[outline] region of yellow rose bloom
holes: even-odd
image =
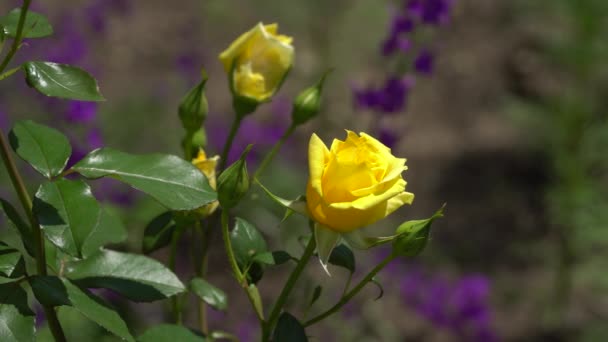
[[[206,177],[211,187],[215,190],[217,186],[216,175],[216,170],[219,159],[219,156],[215,156],[211,158],[207,158],[206,152],[202,149],[199,149],[198,155],[191,161]],[[220,204],[217,200],[198,209],[199,213],[204,216],[208,216],[214,212]]]
[[[374,138],[364,133],[357,134],[347,130],[347,138],[343,141],[334,139],[329,150],[317,135],[313,134],[310,140],[308,153],[310,178],[307,185],[306,200],[309,214],[316,222],[337,233],[346,233],[373,223],[385,217],[403,205],[412,203],[414,194],[405,191],[406,183],[401,174],[407,169],[405,165],[406,159],[394,157],[390,149]]]
[[[243,34],[236,40],[223,52],[218,56],[226,72],[230,74],[232,88],[236,95],[252,99],[258,102],[263,102],[269,99],[279,88],[286,74],[293,64],[294,56],[294,49],[292,45],[292,38],[287,36],[278,34],[278,24],[265,25],[260,23],[251,30]]]

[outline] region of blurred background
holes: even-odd
[[[227,0],[138,1],[120,0],[33,0],[32,9],[48,16],[56,31],[52,38],[25,41],[17,60],[44,60],[79,65],[97,77],[107,101],[99,104],[52,100],[33,93],[18,75],[0,83],[0,126],[6,132],[17,119],[29,118],[58,127],[71,138],[74,148],[73,162],[98,146],[109,146],[135,153],[160,152],[181,155],[182,130],[176,112],[181,97],[200,80],[201,66],[210,74],[207,89],[210,113],[206,124],[209,154],[220,154],[233,115],[226,77],[216,57],[231,41],[259,22],[280,24],[280,33],[293,36],[297,62],[276,98],[245,120],[231,154],[234,159],[249,142],[255,144],[250,163],[258,163],[290,123],[291,102],[298,92],[316,81],[327,68],[335,68],[324,88],[324,107],[318,118],[298,129],[261,180],[277,194],[290,199],[304,192],[307,175],[306,153],[309,136],[315,131],[327,143],[345,136],[344,129],[367,132],[391,147],[395,155],[408,158],[408,190],[416,194],[414,203],[366,230],[375,234],[388,233],[405,220],[427,217],[447,202],[446,216],[434,224],[430,244],[418,258],[391,263],[378,277],[385,294],[376,301],[380,289],[370,284],[346,310],[307,330],[318,341],[608,341],[608,155],[608,122],[604,109],[608,102],[608,3],[604,0],[340,0],[329,1]],[[218,233],[212,242],[209,281],[227,290],[230,298],[228,313],[211,311],[210,328],[233,332],[243,341],[259,340],[255,316],[230,275]],[[163,209],[153,201],[111,181],[95,181],[95,195],[123,218],[129,228],[129,242],[116,248],[140,253],[144,226]],[[253,188],[238,213],[256,223],[274,249],[285,249],[297,256],[302,250],[297,238],[306,232],[306,220],[293,216],[281,224],[283,211]],[[332,266],[332,277],[327,277],[316,262],[310,264],[288,307],[300,317],[320,312],[338,300],[349,272]],[[154,324],[171,321],[168,303],[130,304],[107,292],[137,334]],[[65,310],[60,316],[73,340],[115,340],[77,314]],[[268,270],[258,285],[266,302],[276,297],[291,267],[283,266]],[[357,267],[354,278],[362,277],[387,251],[380,249],[356,253]],[[184,253],[178,256],[178,273],[183,280],[191,276],[188,248],[193,248],[187,235],[182,242]],[[323,285],[322,296],[310,310],[303,310],[317,284]],[[4,168],[0,197],[14,199]],[[190,298],[186,325],[196,326],[195,298]],[[2,0],[0,14],[21,5],[19,0]],[[23,171],[30,176],[33,192],[40,179],[22,163]],[[152,255],[166,263],[166,249]],[[42,337],[48,336],[41,318]]]

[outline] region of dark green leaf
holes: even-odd
[[[23,38],[40,38],[49,36],[53,33],[53,29],[45,16],[29,10],[27,11],[23,32]],[[21,8],[16,8],[11,11],[0,19],[0,24],[3,28],[6,35],[14,38],[17,32],[18,24],[21,13]]]
[[[139,342],[203,342],[207,340],[203,337],[198,335],[185,327],[176,325],[164,324],[157,325],[147,330],[136,339]]]
[[[443,210],[445,205],[428,219],[407,221],[399,226],[396,231],[396,237],[394,238],[392,247],[393,251],[396,255],[410,257],[418,255],[425,247],[429,236],[431,225],[434,220],[443,216]]]
[[[51,178],[60,174],[65,166],[71,154],[71,147],[66,136],[60,132],[52,128],[28,120],[17,122],[9,134],[10,143],[14,151],[37,171],[47,178]]]
[[[152,301],[166,298],[184,291],[185,287],[176,276],[162,264],[155,260],[144,256],[107,250],[102,251],[84,260],[68,263],[66,269],[66,276],[84,286],[96,288],[109,288],[135,301]]]
[[[85,101],[103,101],[105,100],[101,94],[96,80],[84,70],[70,65],[47,62],[35,61],[37,62],[26,62],[23,67],[26,73],[26,80],[29,85],[41,93],[48,96]]]
[[[273,337],[273,341],[280,342],[307,342],[308,340],[304,328],[298,320],[293,316],[287,312],[283,312],[279,318],[277,325],[275,329]]]
[[[255,255],[262,253],[267,252],[267,245],[261,233],[256,229],[254,225],[243,219],[237,217],[234,228],[231,232],[230,236],[237,261],[241,267],[245,267],[251,263]]]
[[[309,306],[311,306],[318,300],[322,293],[322,286],[318,285],[317,285],[314,290],[313,293]]]
[[[174,210],[190,210],[200,207],[217,199],[216,194],[210,186],[205,176],[192,164],[176,156],[156,154],[148,155],[133,155],[107,148],[102,148],[89,153],[86,157],[75,165],[73,169],[88,178],[95,178],[110,176],[126,183],[148,194],[168,208]]]
[[[55,182],[47,182],[42,184],[35,195],[33,210],[48,239],[68,254],[79,257],[83,246],[90,234],[96,230],[101,220],[101,210],[97,200],[93,197],[90,187],[81,180],[72,180],[62,179]]]
[[[35,250],[33,245],[34,241],[31,229],[29,225],[25,223],[14,207],[7,201],[0,199],[0,205],[5,219],[8,223],[8,229],[5,233],[10,233],[11,229],[15,234],[9,234],[10,237],[3,234],[1,241],[5,242],[10,246],[19,250],[23,253],[25,249],[31,256],[35,256]]]
[[[176,227],[173,217],[173,213],[170,210],[157,216],[146,226],[143,239],[143,252],[147,254],[164,247],[169,244]]]
[[[124,242],[127,237],[127,231],[122,222],[118,217],[109,213],[101,207],[100,209],[99,218],[94,228],[86,239],[82,247],[82,254],[84,258],[86,258],[100,251],[100,248],[105,246],[108,244],[114,244]]]
[[[31,342],[35,341],[35,337],[34,314],[28,306],[27,292],[17,283],[5,283],[0,285],[0,341],[15,342]]]
[[[56,306],[66,305],[73,307],[86,317],[117,336],[128,341],[135,341],[130,333],[126,324],[115,310],[111,308],[98,297],[94,295],[87,290],[76,285],[66,279],[62,278],[47,276],[35,276],[30,280],[34,294],[39,301],[45,305]]]
[[[200,278],[193,278],[190,283],[190,287],[193,293],[194,293],[205,302],[216,309],[221,310],[225,310],[227,306],[228,299],[226,294],[220,289],[212,285],[204,279]]]
[[[13,278],[18,277],[24,274],[25,264],[22,255],[18,250],[11,247],[3,243],[0,243],[0,273],[7,277]]]
[[[272,254],[274,260],[274,264],[276,265],[280,265],[285,263],[289,261],[289,260],[293,260],[297,261],[297,259],[291,256],[291,255],[284,251],[273,251]]]
[[[333,249],[328,261],[332,264],[338,266],[345,268],[352,273],[356,272],[355,271],[355,258],[353,252],[346,245],[342,244]]]

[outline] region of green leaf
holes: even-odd
[[[7,277],[13,278],[18,277],[24,274],[25,268],[25,264],[22,255],[18,250],[11,247],[3,243],[0,243],[0,273]]]
[[[144,233],[142,250],[146,254],[148,254],[166,246],[170,243],[173,234],[176,228],[173,218],[173,214],[171,211],[167,211],[154,218],[146,227]]]
[[[0,285],[0,341],[13,342],[22,342],[35,341],[35,321],[34,314],[28,306],[28,302],[27,293],[17,282],[5,283]]]
[[[23,32],[23,38],[40,38],[50,36],[53,32],[53,28],[45,16],[29,10],[27,11]],[[6,35],[14,38],[16,36],[21,10],[19,7],[11,11],[0,19],[0,26],[2,26]]]
[[[23,253],[27,250],[28,255],[35,256],[35,250],[33,245],[34,241],[31,228],[21,217],[15,208],[7,201],[3,199],[0,199],[0,205],[4,217],[8,225],[8,230],[2,233],[4,233],[0,240],[12,247],[17,249]]]
[[[300,196],[294,200],[290,200],[284,199],[274,194],[268,189],[256,178],[254,181],[258,184],[269,197],[278,204],[288,209],[283,219],[283,221],[289,217],[291,213],[296,212],[306,217],[310,217],[308,211],[305,196]]]
[[[185,327],[176,325],[164,324],[157,325],[147,330],[136,339],[139,342],[203,342],[207,340],[203,337],[198,335]]]
[[[89,153],[86,157],[75,165],[73,169],[88,178],[95,178],[110,176],[128,184],[135,188],[148,194],[168,208],[174,210],[191,210],[200,207],[217,199],[216,193],[212,189],[203,173],[190,163],[176,156],[156,154],[146,155],[133,155],[107,148],[102,148]]]
[[[102,223],[100,206],[92,194],[89,186],[81,180],[73,180],[62,179],[55,182],[47,182],[42,184],[36,193],[33,205],[33,210],[47,238],[57,246],[67,253],[77,257],[81,256],[81,251],[87,239],[98,227]]]
[[[94,228],[84,242],[82,249],[82,254],[84,258],[88,257],[99,252],[101,248],[109,244],[117,244],[125,241],[127,237],[127,231],[121,220],[117,217],[109,213],[102,208],[100,208],[99,217]]]
[[[117,312],[111,308],[100,298],[94,295],[89,291],[74,284],[67,279],[49,276],[34,276],[30,281],[34,293],[37,299],[45,305],[54,306],[58,306],[65,305],[73,307],[86,317],[117,336],[128,341],[135,341],[130,333],[126,324]]]
[[[352,273],[356,272],[355,271],[355,258],[353,253],[350,248],[343,244],[341,244],[333,249],[328,261],[331,264],[345,268]]]
[[[263,237],[253,224],[237,216],[234,228],[231,232],[230,235],[235,256],[239,265],[243,268],[249,265],[257,254],[267,252],[267,245]]]
[[[293,316],[287,312],[283,312],[279,318],[278,322],[273,335],[273,341],[306,342],[308,341],[307,334],[306,336],[305,330],[301,323]]]
[[[96,80],[84,70],[70,65],[47,62],[36,61],[34,62],[26,62],[23,66],[26,73],[26,80],[29,85],[46,96],[85,101],[103,101],[105,100],[101,94]]]
[[[280,265],[285,263],[289,261],[290,260],[298,261],[299,260],[293,257],[288,253],[284,251],[273,251],[272,254],[274,261],[274,265]]]
[[[71,154],[71,147],[67,137],[57,130],[28,120],[17,122],[9,134],[9,138],[11,146],[16,153],[33,167],[37,171],[45,177],[49,179],[58,175],[63,171]]]
[[[322,286],[318,285],[317,285],[314,290],[309,305],[309,307],[313,305],[320,297],[322,293]]]
[[[410,257],[418,255],[425,247],[429,236],[431,225],[434,220],[443,216],[444,205],[434,214],[429,219],[407,221],[399,226],[396,231],[396,235],[392,245],[393,253],[402,256]]]
[[[226,293],[220,289],[212,285],[204,279],[200,278],[193,278],[190,283],[190,287],[193,293],[194,293],[205,302],[214,308],[220,310],[226,310],[228,303],[228,299]]]
[[[131,254],[107,250],[102,251],[84,260],[68,263],[66,269],[67,277],[86,287],[111,289],[134,301],[152,301],[167,298],[182,292],[186,289],[177,276],[162,264],[155,260],[141,255]]]

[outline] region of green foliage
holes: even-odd
[[[0,207],[1,205],[3,215],[7,223],[7,228],[0,237],[0,241],[4,242],[10,246],[19,250],[24,254],[26,250],[29,255],[34,256],[35,254],[33,245],[34,241],[31,228],[28,224],[26,224],[14,207],[10,203],[3,199],[0,199]]]
[[[346,269],[351,273],[355,273],[355,257],[353,253],[350,248],[349,248],[344,244],[340,244],[332,250],[331,254],[329,258],[328,262],[334,265],[342,267]]]
[[[302,91],[294,100],[292,114],[292,120],[295,125],[300,125],[315,117],[319,112],[321,108],[321,99],[322,91],[326,78],[330,71],[326,71],[316,84]]]
[[[27,84],[46,96],[85,101],[103,101],[105,100],[100,93],[97,82],[92,76],[82,69],[70,65],[48,62],[27,62],[23,65],[26,75]]]
[[[393,249],[393,253],[396,255],[411,257],[418,255],[425,248],[429,236],[431,225],[434,220],[443,216],[443,207],[428,219],[407,221],[399,226],[396,231],[396,236],[392,243]]]
[[[34,314],[28,306],[28,302],[27,293],[17,282],[12,283],[0,284],[0,323],[0,340],[10,342],[22,342],[35,341]]]
[[[74,166],[73,170],[88,178],[98,178],[108,176],[124,182],[149,195],[168,208],[174,210],[192,210],[216,200],[216,194],[210,186],[205,176],[191,163],[176,156],[159,154],[141,155],[133,155],[108,148],[101,148],[90,153]]]
[[[182,100],[179,106],[179,116],[183,127],[188,134],[193,134],[199,130],[205,120],[208,113],[208,105],[204,90],[207,79],[205,74],[203,80],[196,86],[190,90]]]
[[[167,211],[154,218],[146,227],[144,233],[142,250],[146,255],[166,246],[170,243],[173,235],[176,229],[176,225],[173,219],[173,214],[171,211]]]
[[[27,11],[23,32],[23,38],[41,38],[49,36],[53,34],[53,28],[45,16],[31,11]],[[4,33],[8,36],[14,38],[16,35],[19,19],[21,15],[21,8],[15,8],[6,15],[0,18],[0,26],[2,26]]]
[[[76,257],[82,256],[86,257],[98,251],[100,247],[108,243],[123,241],[126,236],[126,232],[120,221],[104,211],[92,194],[89,186],[81,180],[75,181],[63,179],[53,182],[46,182],[41,185],[36,194],[33,210],[48,239],[65,252]]]
[[[250,185],[249,175],[247,169],[246,157],[251,149],[252,145],[249,145],[241,155],[239,159],[220,174],[217,180],[218,198],[219,202],[222,207],[227,209],[236,206],[249,189]]]
[[[52,128],[28,120],[17,122],[9,134],[9,138],[11,146],[16,153],[33,167],[37,171],[45,177],[49,179],[58,175],[63,171],[72,152],[70,144],[66,136],[60,132]]]
[[[23,257],[19,251],[1,242],[0,243],[0,273],[7,277],[11,278],[15,278],[23,275],[25,268]]]
[[[98,253],[83,260],[71,262],[66,265],[66,276],[79,284],[87,287],[111,289],[134,301],[153,301],[170,297],[185,291],[185,287],[175,274],[158,261],[144,256],[107,250],[103,250]]]
[[[76,285],[69,280],[64,278],[46,276],[35,276],[30,281],[34,293],[37,299],[45,305],[53,306],[61,306],[65,305],[73,307],[86,317],[117,336],[128,341],[135,341],[130,333],[126,324],[117,312],[111,308],[100,298],[94,295],[89,291]]]
[[[274,342],[275,341],[306,342],[309,340],[302,325],[296,318],[287,312],[283,312],[279,318],[273,337]]]
[[[250,265],[254,260],[255,256],[269,251],[267,245],[263,237],[253,224],[241,218],[236,217],[234,229],[231,231],[230,235],[236,259],[240,267],[244,268]]]
[[[178,342],[176,341],[185,342],[205,342],[207,339],[194,333],[190,330],[182,326],[166,324],[160,324],[147,330],[141,335],[137,339],[138,342]]]
[[[220,310],[226,310],[228,303],[228,299],[226,293],[220,289],[214,286],[205,280],[201,278],[193,278],[190,283],[190,290],[205,302],[214,308]]]

